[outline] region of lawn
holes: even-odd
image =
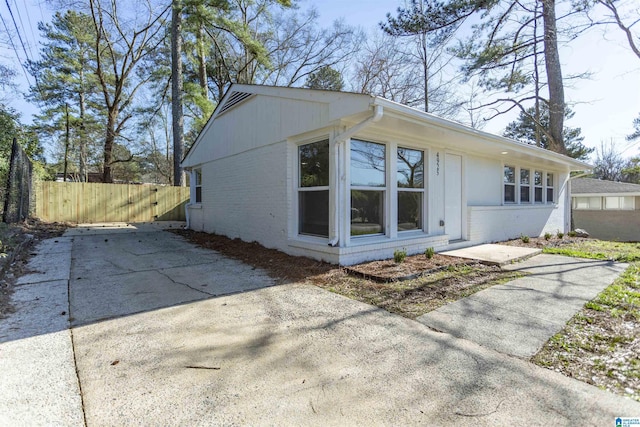
[[[532,357],[532,362],[599,387],[640,401],[640,244],[591,240],[558,248],[551,248],[548,252],[585,258],[634,261],[620,277],[590,302],[568,322],[564,329],[550,339],[536,356]]]

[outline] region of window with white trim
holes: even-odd
[[[604,198],[604,209],[611,210],[635,210],[635,197],[629,196],[608,196]]]
[[[573,208],[577,210],[598,210],[602,209],[602,197],[573,197]]]
[[[504,203],[516,203],[516,179],[515,181],[516,173],[516,168],[512,166],[508,166],[504,165]]]
[[[382,144],[352,139],[350,145],[351,208],[351,221],[350,232],[351,236],[385,234],[385,198],[387,190],[386,175],[386,146]]]
[[[329,140],[324,140],[317,142],[302,145],[298,147],[299,174],[298,193],[299,224],[298,228],[299,234],[325,237],[329,236]]]
[[[547,195],[546,200],[547,203],[553,203],[554,201],[554,174],[552,173],[547,173],[546,178],[546,191]]]
[[[201,203],[202,201],[202,172],[200,168],[194,170],[195,180],[194,178],[195,199],[195,203]]]
[[[398,232],[423,229],[423,208],[425,181],[424,164],[424,151],[398,147],[397,152],[397,227]]]
[[[531,178],[529,169],[520,169],[520,203],[530,203],[531,199],[531,183],[530,178]]]
[[[543,203],[543,172],[541,171],[536,170],[535,172],[534,170],[534,202],[537,203]]]

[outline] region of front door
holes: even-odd
[[[462,156],[453,154],[445,154],[445,232],[449,237],[450,240],[458,240],[462,238]]]

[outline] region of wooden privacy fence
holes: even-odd
[[[185,221],[185,206],[189,198],[189,188],[152,185],[139,185],[44,181],[36,183],[35,199],[36,199],[34,216],[44,221],[82,223],[117,222]]]

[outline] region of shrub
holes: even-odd
[[[425,250],[425,256],[428,260],[429,259],[433,258],[435,251],[433,247],[430,247]]]
[[[572,238],[577,236],[577,233],[574,231],[570,231],[567,233],[568,237],[572,237]]]
[[[560,231],[557,232],[557,236],[559,239],[563,239],[564,235],[564,233]]]
[[[394,259],[395,263],[399,263],[397,264],[404,262],[405,258],[406,258],[407,254],[406,250],[400,250],[398,249],[394,251]]]
[[[520,238],[523,243],[529,243],[530,239],[529,236],[525,235],[521,235],[521,237]]]
[[[548,241],[549,240],[551,239],[552,235],[552,234],[548,232],[544,234],[544,239]]]

